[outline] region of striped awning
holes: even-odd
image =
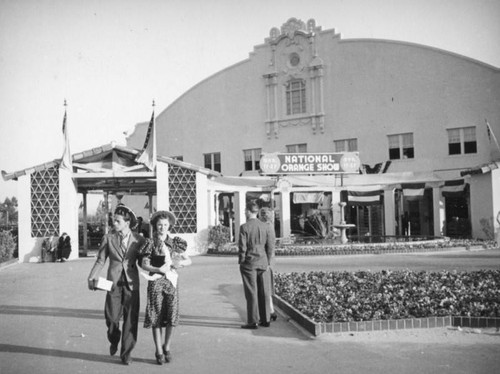
[[[353,205],[376,205],[380,204],[382,200],[381,197],[383,195],[383,191],[379,186],[374,187],[364,188],[357,187],[356,189],[352,188],[347,189],[347,194],[348,204]]]
[[[445,181],[445,183],[441,190],[443,198],[444,197],[455,197],[463,195],[466,189],[467,184],[466,184],[464,179],[461,179],[457,180]]]
[[[425,192],[426,184],[427,183],[403,183],[405,184],[401,184],[401,188],[403,191],[403,196],[408,197],[423,196]]]

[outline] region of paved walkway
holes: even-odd
[[[118,358],[109,356],[103,314],[105,292],[87,290],[86,277],[93,263],[93,257],[64,263],[28,264],[15,264],[0,269],[0,370],[1,374],[20,373],[122,373],[127,372],[214,373],[323,373],[493,373],[500,367],[500,337],[496,334],[471,334],[445,329],[329,335],[314,339],[303,332],[283,315],[270,327],[252,331],[239,329],[246,315],[240,276],[235,258],[211,257],[193,257],[193,266],[181,270],[180,280],[181,302],[181,325],[175,331],[173,347],[173,362],[164,366],[157,366],[154,358],[154,346],[150,330],[142,328],[145,304],[146,282],[141,283],[141,318],[138,344],[133,352],[134,362],[130,367],[123,366]],[[369,268],[379,262],[401,266],[428,263],[475,263],[468,253],[459,253],[455,259],[439,256],[345,256],[290,258],[277,258],[276,270],[282,272],[313,269],[355,268]],[[499,250],[482,254],[484,267],[500,266]]]

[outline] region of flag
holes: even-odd
[[[362,164],[360,168],[360,173],[363,174],[375,174],[386,173],[389,168],[391,164],[390,160],[387,161],[375,164],[374,168],[367,164]]]
[[[136,157],[136,162],[144,164],[149,170],[154,171],[156,164],[156,150],[155,129],[154,108],[153,111],[150,122],[148,128],[144,145],[140,154]]]
[[[496,137],[490,126],[490,125],[486,119],[486,123],[487,129],[487,133],[490,145],[493,139],[494,145],[495,143],[496,148],[492,149],[490,147],[490,155],[492,160],[496,160],[500,159],[500,146]]]
[[[65,169],[71,172],[72,172],[72,158],[70,150],[69,141],[68,129],[67,124],[67,114],[65,109],[65,111],[63,121],[62,130],[64,141],[64,149],[62,157],[61,156],[60,168]]]

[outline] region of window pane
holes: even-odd
[[[244,150],[244,160],[245,162],[253,160],[252,159],[252,151],[250,150]]]
[[[449,146],[449,155],[452,155],[461,154],[461,144],[459,143],[449,143],[448,148]]]
[[[211,169],[212,165],[211,160],[211,154],[205,154],[204,157],[204,167],[210,169]]]
[[[459,143],[461,142],[460,137],[460,130],[458,129],[449,129],[448,132],[449,143]]]
[[[292,104],[291,102],[292,108],[292,114],[302,113],[301,112],[301,106],[300,108],[301,103],[300,92],[293,92],[292,95]]]
[[[399,136],[397,135],[390,135],[389,137],[388,135],[389,148],[391,149],[395,148],[399,149]]]
[[[414,148],[412,147],[408,147],[410,148],[403,148],[403,158],[406,159],[414,158]]]
[[[347,148],[349,152],[356,152],[358,149],[357,143],[357,139],[350,139],[346,142],[348,142],[348,146]]]
[[[249,161],[245,161],[244,163],[245,171],[253,170],[252,169],[252,162],[251,160]]]
[[[298,153],[306,153],[307,151],[307,145],[305,144],[299,144],[298,147]]]
[[[411,133],[407,133],[409,134],[403,134],[402,137],[402,144],[404,148],[411,147],[413,147],[413,134]]]
[[[306,106],[305,83],[299,79],[295,81],[290,81],[286,88],[286,107],[287,115],[302,113],[306,112]]]
[[[334,151],[337,152],[345,152],[345,141],[343,140],[336,140],[338,141],[334,141]]]
[[[475,127],[469,127],[463,129],[464,133],[464,142],[475,142],[476,140],[476,136]]]
[[[287,145],[287,153],[296,153],[296,146],[294,145]]]
[[[400,159],[400,149],[398,148],[390,148],[389,151],[389,159],[391,160]]]
[[[221,154],[219,153],[215,153],[213,154],[214,156],[214,163],[216,164],[220,164],[221,162]]]
[[[471,141],[469,142],[464,142],[464,153],[466,154],[477,153],[477,145],[476,141]]]
[[[301,91],[301,106],[300,111],[301,113],[305,113],[306,111],[306,103],[305,86]]]

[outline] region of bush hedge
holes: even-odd
[[[373,272],[366,271],[352,272],[320,272],[275,274],[275,293],[315,322],[340,322],[416,318],[448,315],[478,317],[498,317],[500,302],[500,270],[484,270],[471,272],[448,271],[436,272],[391,271]]]
[[[230,233],[229,228],[223,225],[219,225],[215,226],[209,226],[208,239],[209,249],[215,251],[222,250],[224,246],[230,242]]]
[[[16,243],[12,234],[11,231],[2,230],[0,233],[0,262],[4,262],[12,259],[14,255],[16,248]]]

